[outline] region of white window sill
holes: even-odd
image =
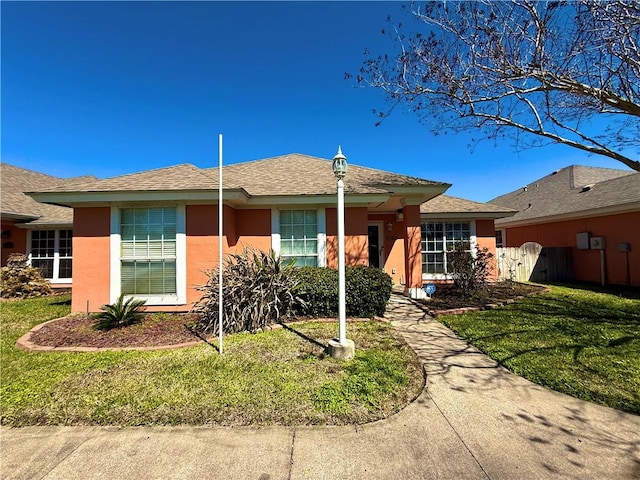
[[[447,274],[422,274],[422,280],[429,280],[433,281],[434,280],[443,281],[452,280],[451,276]]]
[[[174,295],[125,295],[125,300],[131,298],[142,300],[146,300],[145,306],[168,306],[183,305],[186,303],[180,299],[178,295],[172,294]]]

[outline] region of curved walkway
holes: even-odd
[[[640,478],[640,417],[586,402],[540,387],[512,374],[458,338],[449,330],[428,316],[408,299],[394,295],[388,309],[388,317],[422,359],[428,375],[428,387],[413,404],[387,420],[356,427],[276,427],[254,428],[192,427],[121,428],[111,427],[31,427],[16,429],[2,428],[1,477],[9,479],[129,478],[302,479],[523,479],[542,478],[625,479]]]

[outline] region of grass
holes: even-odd
[[[225,354],[220,357],[215,347],[205,344],[194,347],[167,351],[138,351],[90,353],[58,352],[33,353],[15,349],[16,339],[38,323],[68,314],[69,296],[2,303],[1,343],[2,393],[0,401],[2,424],[10,426],[43,425],[172,425],[185,424],[252,425],[347,424],[362,423],[383,418],[399,410],[419,394],[422,388],[422,370],[415,354],[387,323],[367,322],[347,325],[349,335],[356,343],[356,357],[347,363],[325,357],[321,346],[336,334],[336,324],[308,323],[258,334],[238,334],[225,339]]]
[[[640,414],[640,294],[629,291],[605,292],[600,289],[568,286],[551,286],[551,293],[530,297],[510,305],[493,310],[437,317],[438,319],[472,344],[517,374],[537,383],[567,394],[629,412]]]

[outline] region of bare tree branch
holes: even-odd
[[[491,139],[500,131],[510,131],[518,148],[534,146],[550,141],[617,160],[640,172],[640,161],[622,152],[634,152],[637,159],[640,155],[640,0],[610,0],[605,2],[588,0],[535,2],[531,0],[485,1],[471,2],[428,2],[423,5],[412,5],[412,12],[420,29],[406,37],[397,26],[387,30],[398,49],[397,55],[367,56],[356,78],[357,83],[383,89],[392,104],[387,111],[377,112],[382,122],[398,105],[406,105],[438,132],[445,128],[455,132],[480,129]],[[598,129],[592,125],[595,120],[606,127]]]

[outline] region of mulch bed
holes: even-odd
[[[501,282],[502,283],[490,284],[486,290],[480,292],[473,296],[463,296],[451,285],[438,285],[436,292],[431,299],[422,301],[433,314],[436,314],[459,309],[478,309],[489,308],[511,302],[524,297],[541,293],[547,291],[547,287],[539,285],[517,283]]]
[[[171,346],[203,340],[188,327],[194,321],[190,314],[149,314],[139,323],[133,325],[103,330],[96,328],[97,320],[81,315],[71,316],[43,324],[31,332],[29,341],[38,346],[51,347],[127,348]],[[487,291],[473,297],[463,297],[450,285],[439,285],[436,292],[431,299],[423,302],[429,313],[435,316],[442,313],[459,313],[464,309],[488,308],[510,302],[522,297],[544,292],[547,288],[542,286],[516,283],[510,284],[492,284]]]
[[[96,328],[97,320],[81,316],[66,317],[43,325],[37,330],[32,331],[30,341],[36,345],[54,347],[86,347],[105,348],[148,347],[174,345],[200,340],[188,327],[192,320],[189,315],[178,315],[164,314],[162,315],[148,315],[139,323],[128,326],[102,330]]]

